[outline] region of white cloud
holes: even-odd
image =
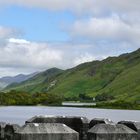
[[[140,25],[136,24],[130,24],[126,22],[118,16],[117,15],[113,15],[115,16],[104,18],[91,18],[87,20],[79,20],[75,21],[75,22],[72,27],[71,26],[69,31],[73,37],[79,36],[77,37],[82,37],[94,40],[109,40],[113,41],[115,40],[120,41],[124,40],[131,41],[139,40],[140,36]]]
[[[122,0],[124,1],[120,0],[107,0],[103,3],[102,4],[105,6],[103,7],[107,7],[109,9],[119,12],[129,12],[127,13],[132,12],[138,12],[140,9],[140,1],[138,0]],[[99,0],[99,7],[101,5],[102,0]]]
[[[5,4],[6,5],[14,5],[12,4],[16,5],[30,7],[45,8],[45,9],[57,11],[58,10],[68,10],[80,13],[81,11],[83,14],[83,10],[87,10],[90,6],[90,9],[92,9],[91,6],[92,6],[94,2],[91,0],[80,0],[80,3],[79,1],[71,0],[12,0],[8,1],[10,0],[6,0],[2,1],[2,0],[0,2],[1,5]]]
[[[0,39],[4,39],[10,37],[19,35],[21,33],[17,30],[12,28],[0,26]]]
[[[85,62],[89,62],[95,60],[96,59],[95,56],[92,55],[88,53],[84,53],[86,54],[81,54],[79,57],[78,55],[76,59],[75,57],[74,64],[74,65],[78,65]]]
[[[33,8],[31,7],[45,8],[49,10],[68,10],[80,13],[87,13],[96,14],[103,13],[106,11],[122,12],[126,13],[135,12],[139,12],[140,8],[140,1],[138,0],[104,0],[106,1],[100,0],[79,0],[81,1],[75,0],[77,1],[73,0],[9,0],[0,0],[0,4],[3,5],[3,4],[8,5],[14,4],[16,5],[29,7]]]
[[[26,40],[22,39],[19,39],[11,38],[7,40],[9,41],[9,43],[24,44],[29,44],[30,42]]]
[[[85,39],[91,41],[89,44],[80,44],[82,43],[73,44],[69,42],[65,43],[41,43],[28,41],[24,39],[17,39],[17,37],[20,33],[16,30],[11,28],[5,27],[0,26],[0,41],[4,40],[6,42],[0,46],[0,75],[5,74],[11,74],[23,72],[37,71],[53,67],[65,68],[69,68],[81,63],[98,59],[102,59],[108,56],[117,55],[125,52],[129,52],[139,47],[140,43],[139,39],[140,37],[140,18],[139,20],[140,12],[140,0],[102,0],[56,0],[0,0],[0,5],[13,5],[24,6],[30,8],[44,8],[53,11],[68,10],[73,12],[84,16],[80,16],[80,19],[76,19],[69,29],[68,31],[74,39]],[[85,19],[85,14],[89,15]]]
[[[31,42],[21,39],[17,39],[11,38],[7,44],[5,46],[1,47],[0,48],[0,66],[3,67],[9,67],[30,68],[41,69],[54,66],[61,61],[63,55],[61,51],[56,49],[51,48],[46,44],[48,43],[39,43]]]
[[[64,69],[73,67],[81,63],[83,63],[89,61],[93,61],[93,60],[106,58],[108,56],[115,56],[125,52],[129,52],[139,47],[135,47],[134,49],[133,45],[127,43],[119,44],[102,43],[96,44],[97,43],[85,44],[77,44],[68,42],[66,43],[42,43],[32,42],[22,39],[10,38],[12,39],[6,40],[8,41],[4,46],[0,46],[0,76],[11,75],[13,75],[21,73],[29,73],[37,71],[45,70],[49,68],[56,67]]]

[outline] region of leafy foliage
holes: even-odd
[[[107,108],[111,108],[126,109],[140,109],[140,104],[139,104],[135,102],[126,101],[122,100],[117,100],[119,101],[111,102],[101,102],[97,103],[97,106],[96,107]]]
[[[31,94],[23,92],[18,92],[13,90],[7,93],[0,93],[0,105],[36,105],[40,104],[45,105],[60,105],[63,99],[63,98],[57,95],[54,95],[45,93],[41,93]]]
[[[95,97],[96,101],[109,101],[115,99],[114,96],[113,96],[109,94],[103,93],[105,94],[101,94],[100,96],[100,94]]]

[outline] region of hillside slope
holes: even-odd
[[[63,70],[55,68],[50,68],[52,69],[49,69],[43,72],[36,74],[34,77],[30,78],[29,79],[18,84],[12,83],[14,84],[11,84],[5,88],[5,91],[13,90],[22,91],[27,91],[33,93],[42,91],[43,85],[44,87],[43,83],[47,84],[44,86],[48,86],[48,84],[52,79],[54,77],[59,74],[63,72]]]
[[[19,83],[25,81],[34,76],[38,73],[36,72],[37,73],[28,74],[30,75],[21,74],[17,75],[12,77],[13,76],[8,76],[0,78],[0,88],[2,89],[9,85],[10,84],[15,83]]]
[[[139,78],[140,72],[140,49],[137,50],[137,51],[119,56],[120,57],[110,57],[104,60],[100,61],[96,61],[85,63],[71,69],[70,69],[63,71],[56,72],[56,73],[52,75],[49,73],[46,74],[51,77],[47,79],[46,75],[43,75],[42,73],[18,85],[7,87],[6,91],[7,90],[11,90],[11,89],[27,91],[32,93],[39,92],[46,92],[54,94],[60,94],[64,96],[65,98],[70,99],[74,99],[78,98],[80,94],[83,94],[90,97],[95,97],[98,95],[108,95],[112,97],[111,100],[116,100],[125,99],[133,101],[139,101],[140,99],[140,76]],[[109,101],[110,98],[105,99]]]

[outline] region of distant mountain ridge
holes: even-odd
[[[133,102],[140,102],[140,49],[133,51],[135,52],[123,54],[117,57],[108,57],[108,58],[101,61],[96,61],[84,63],[77,66],[73,68],[65,70],[61,70],[56,68],[50,69],[40,73],[29,79],[21,83],[9,86],[5,89],[6,91],[10,90],[25,91],[32,93],[43,92],[53,94],[63,95],[66,99],[72,100],[78,98],[81,94],[90,97],[98,97],[99,100],[104,100],[108,102],[111,101],[116,101],[121,100]]]
[[[7,76],[0,78],[0,87],[1,89],[4,88],[10,84],[15,83],[19,83],[25,81],[34,76],[38,73],[36,72],[31,74],[25,75],[26,74],[21,74],[14,76]]]
[[[27,80],[20,83],[12,83],[6,87],[6,91],[8,88],[8,90],[10,89],[14,89],[14,87],[19,87],[20,90],[20,86],[22,86],[25,88],[23,89],[30,92],[34,91],[34,88],[37,87],[38,89],[38,91],[40,91],[42,87],[41,85],[43,82],[47,82],[51,81],[52,78],[63,72],[63,70],[56,68],[53,68],[49,69],[45,71],[39,73],[35,75]]]

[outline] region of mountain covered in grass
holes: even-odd
[[[29,79],[19,84],[16,84],[8,86],[5,90],[13,90],[26,91],[32,93],[41,92],[61,95],[65,97],[65,99],[71,100],[78,99],[82,94],[86,97],[96,97],[97,100],[102,102],[106,101],[109,102],[122,101],[120,100],[131,102],[137,102],[139,105],[140,99],[140,49],[138,49],[138,50],[134,52],[121,55],[117,57],[108,57],[108,58],[101,61],[96,61],[85,63],[82,64],[70,69],[65,70],[61,70],[56,68],[50,69],[40,73]]]
[[[29,75],[21,74],[14,76],[7,76],[0,78],[0,87],[1,89],[4,88],[9,85],[13,83],[20,83],[27,80],[32,77],[36,75],[37,73],[38,72],[30,74]]]
[[[48,87],[49,83],[53,80],[52,79],[63,72],[63,70],[56,68],[53,68],[49,69],[45,71],[39,73],[32,77],[27,80],[20,83],[13,83],[6,87],[5,89],[6,91],[9,90],[25,91],[32,93],[41,92],[46,90],[47,90],[47,88],[44,90],[44,86],[45,87]]]

